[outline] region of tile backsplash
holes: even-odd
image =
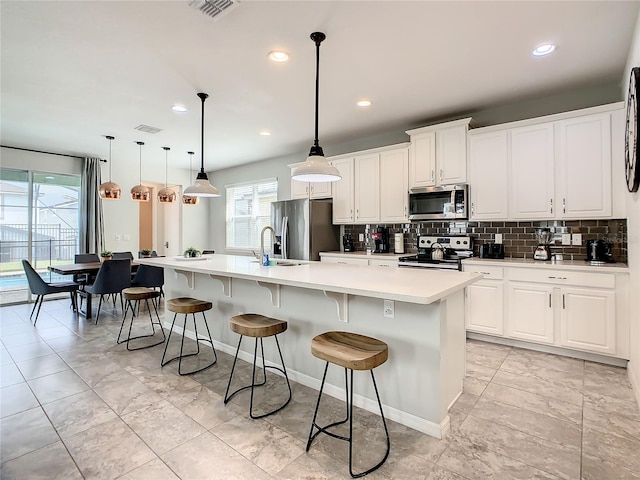
[[[370,241],[370,233],[380,226],[388,227],[390,236],[396,233],[404,233],[404,251],[409,254],[417,252],[417,237],[421,235],[466,235],[473,236],[475,241],[474,255],[479,255],[479,244],[493,242],[495,234],[502,234],[506,257],[531,258],[537,243],[535,235],[536,228],[547,227],[555,234],[551,246],[552,253],[563,253],[565,259],[586,259],[586,240],[606,238],[613,243],[612,253],[615,261],[627,263],[627,223],[625,219],[613,219],[611,220],[560,220],[538,221],[492,221],[421,222],[397,224],[343,225],[340,233],[352,233],[355,251],[366,251]],[[561,246],[561,237],[563,233],[578,233],[582,235],[582,242],[580,246]],[[364,241],[358,241],[361,233]]]

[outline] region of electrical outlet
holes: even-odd
[[[116,234],[115,237],[115,241],[121,241],[121,236],[120,234]]]
[[[503,236],[504,235],[496,233],[498,234],[495,234],[494,240],[496,244],[502,244],[503,242]]]
[[[384,317],[390,318],[394,318],[394,301],[392,300],[384,300]]]
[[[562,245],[571,245],[571,234],[569,233],[563,233],[562,236]]]
[[[365,234],[361,233],[359,235],[359,242],[363,242],[364,240],[364,235]]]
[[[575,246],[581,246],[582,244],[582,235],[579,233],[576,233],[572,234],[572,245]]]

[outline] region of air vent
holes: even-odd
[[[142,124],[138,125],[135,129],[143,132],[152,134],[156,134],[162,131],[163,129]]]
[[[217,20],[238,6],[239,2],[238,0],[193,0],[188,4],[192,7],[199,10],[203,13]]]

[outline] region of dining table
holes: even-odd
[[[99,270],[103,262],[90,262],[88,263],[78,263],[55,265],[48,266],[49,271],[62,275],[77,275],[84,274],[95,275]],[[81,297],[86,298],[86,309],[84,312],[80,307],[77,311],[88,319],[92,318],[92,295],[84,290],[82,287],[78,291],[78,293]],[[132,272],[135,272],[138,266],[137,262],[132,262]]]

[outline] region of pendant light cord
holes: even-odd
[[[111,163],[112,165],[112,149],[111,151],[112,145],[112,141],[116,138],[112,136],[105,136],[109,141],[109,182],[111,182],[112,176],[112,168]]]
[[[204,174],[204,104],[206,99],[208,98],[208,94],[204,93],[197,93],[202,102],[201,115],[201,168],[200,172]]]
[[[165,188],[168,188],[168,151],[171,149],[168,147],[162,147],[165,151]]]
[[[316,91],[315,100],[315,123],[314,142],[314,146],[318,147],[319,143],[318,134],[319,112],[318,114],[319,106],[319,75],[320,53],[320,44],[323,39],[315,39],[316,49],[316,74],[315,87]]]
[[[143,144],[144,146],[144,142],[139,141],[135,142],[139,145],[139,185],[143,185],[141,183],[141,149]]]

